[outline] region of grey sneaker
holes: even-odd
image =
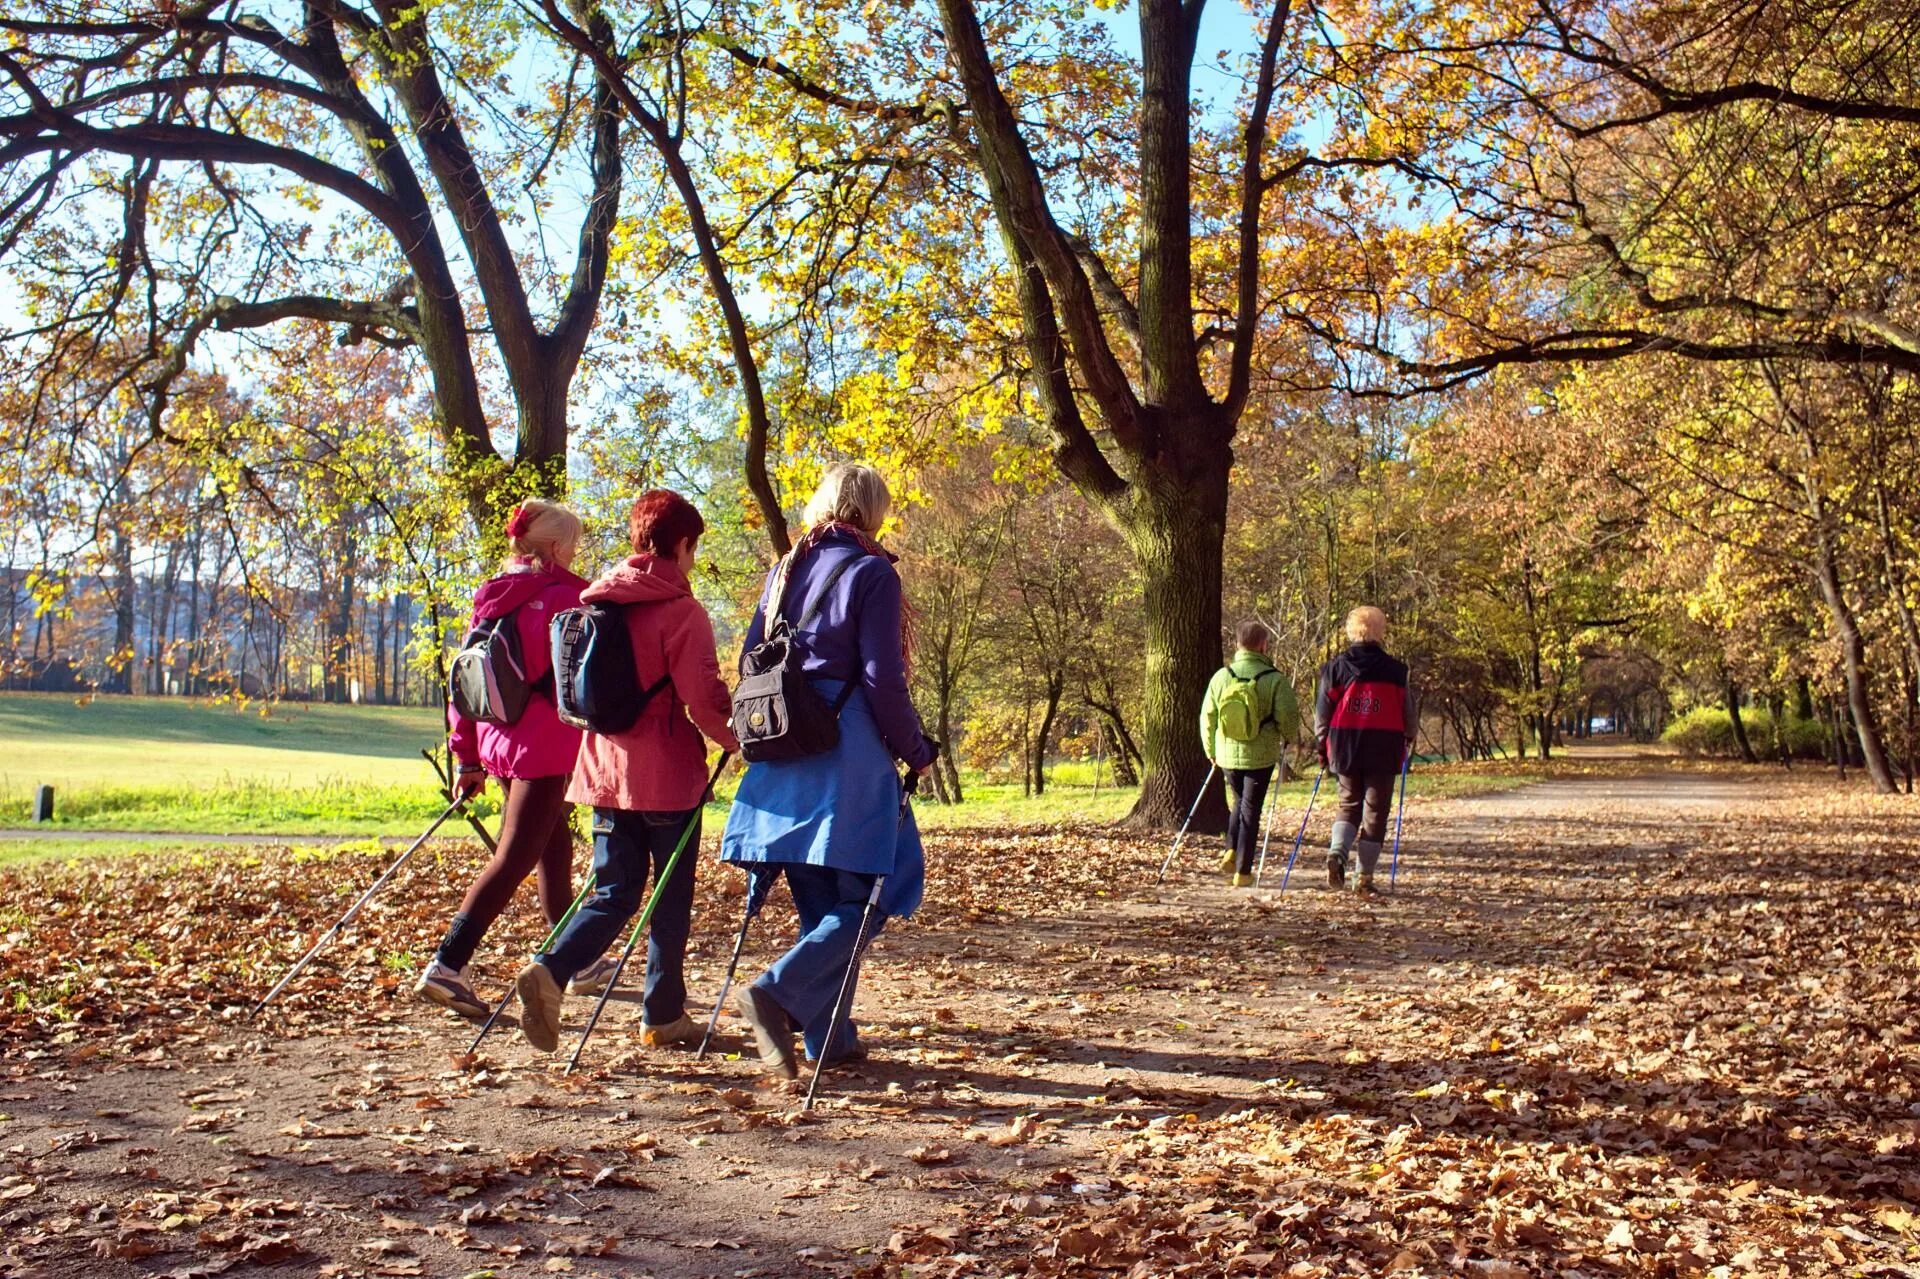
[[[564,995],[551,973],[543,964],[536,961],[524,968],[516,979],[516,987],[522,1006],[520,1025],[523,1036],[535,1047],[545,1052],[553,1052],[558,1046],[560,1010]]]
[[[422,974],[414,988],[417,997],[471,1019],[484,1020],[490,1013],[490,1007],[476,995],[464,977],[463,971],[450,968],[435,959]]]
[[[609,953],[603,955],[573,976],[567,984],[567,994],[591,996],[600,994],[610,982],[619,966],[619,956]]]

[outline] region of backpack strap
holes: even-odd
[[[856,562],[865,557],[863,553],[846,557],[830,571],[808,607],[797,623],[792,626],[794,630],[803,629],[815,620],[835,587]]]

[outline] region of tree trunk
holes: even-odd
[[[1895,793],[1897,788],[1873,711],[1864,640],[1835,564],[1830,543],[1823,527],[1816,522],[1814,541],[1814,576],[1839,641],[1845,677],[1847,704],[1860,752],[1861,763],[1879,793]]]
[[[132,693],[135,689],[134,677],[136,616],[136,580],[133,566],[131,540],[123,530],[116,530],[114,534],[114,552],[117,582],[114,604],[114,649],[109,660],[109,676],[104,686],[110,691]]]
[[[1207,685],[1220,660],[1222,581],[1230,453],[1224,451],[1184,485],[1158,467],[1138,475],[1132,517],[1122,528],[1144,582],[1145,673],[1140,745],[1145,765],[1141,794],[1129,818],[1132,825],[1160,829],[1176,828],[1184,818],[1210,769],[1197,729],[1199,710]],[[1223,788],[1210,787],[1194,817],[1193,828],[1198,833],[1224,833],[1227,814]]]
[[[942,750],[934,768],[936,782],[941,786],[941,802],[959,804],[964,800],[954,749],[952,716],[953,689],[943,680],[939,688],[936,723]]]
[[[1724,694],[1734,740],[1743,761],[1755,765],[1759,760],[1747,733],[1741,713],[1741,694],[1730,678],[1725,683]]]
[[[1104,719],[1101,730],[1106,744],[1106,754],[1111,766],[1113,782],[1116,788],[1126,789],[1138,786],[1139,778],[1135,765],[1136,753],[1123,725],[1112,719]]]
[[[1032,793],[1037,796],[1043,794],[1046,786],[1046,763],[1052,732],[1056,723],[1065,683],[1064,673],[1048,676],[1046,688],[1047,698],[1039,727],[1035,735],[1030,762],[1032,777]]]

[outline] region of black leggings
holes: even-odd
[[[465,968],[491,924],[503,913],[527,875],[536,871],[540,904],[549,924],[557,923],[572,901],[571,874],[572,852],[571,807],[565,800],[568,775],[530,779],[499,779],[504,795],[503,817],[496,852],[471,885],[440,947],[437,958],[446,967]]]
[[[1226,769],[1225,774],[1231,807],[1228,824],[1228,847],[1236,856],[1236,871],[1243,874],[1252,874],[1259,839],[1262,810],[1274,772],[1274,766],[1261,769]]]

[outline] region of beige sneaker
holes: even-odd
[[[553,1052],[558,1046],[560,1012],[563,995],[551,972],[537,960],[522,970],[516,980],[516,988],[522,1005],[520,1023],[521,1033],[533,1046],[545,1052]]]
[[[1354,894],[1361,896],[1372,896],[1377,895],[1373,871],[1362,871],[1353,889]]]
[[[611,980],[620,963],[620,954],[610,952],[595,960],[569,980],[566,989],[569,995],[592,996],[600,994]]]
[[[642,1036],[643,1044],[649,1048],[661,1048],[697,1044],[702,1036],[702,1028],[684,1013],[676,1021],[662,1025],[643,1025]]]

